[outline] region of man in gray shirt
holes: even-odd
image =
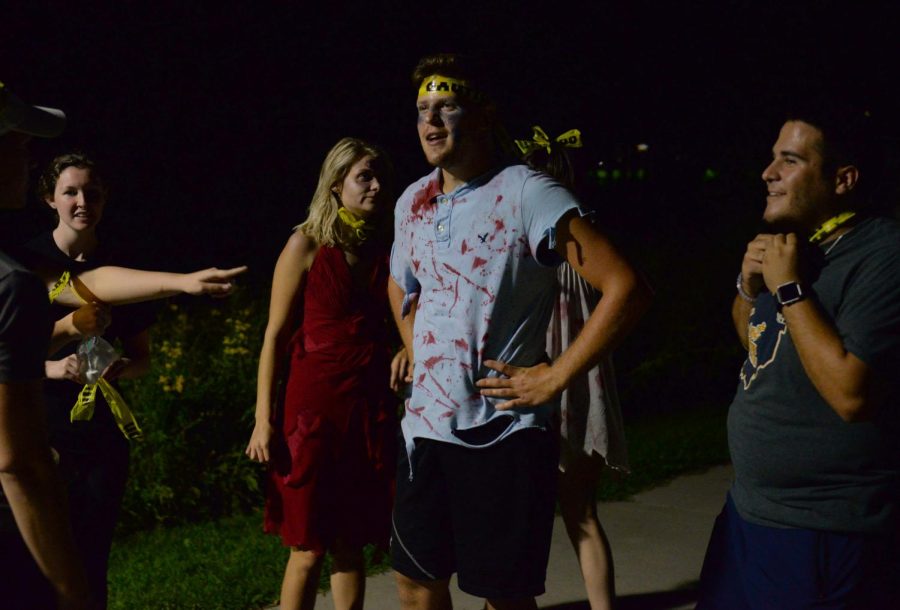
[[[729,443],[736,479],[714,529],[704,565],[699,608],[881,608],[889,604],[884,566],[891,551],[890,537],[896,526],[898,471],[898,408],[900,347],[900,228],[896,222],[867,213],[866,200],[877,168],[869,116],[832,110],[796,113],[781,127],[771,162],[761,175],[768,190],[763,218],[772,231],[757,235],[746,247],[732,312],[739,338],[748,353],[728,418]]]

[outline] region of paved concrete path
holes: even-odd
[[[599,516],[612,545],[616,569],[616,584],[620,610],[669,610],[693,608],[696,598],[696,586],[713,521],[723,505],[733,474],[730,466],[719,466],[702,473],[683,476],[665,485],[637,495],[631,501],[602,503],[598,506]],[[538,598],[538,606],[545,610],[589,610],[578,565],[566,534],[561,518],[556,517],[545,594]],[[398,606],[392,574],[382,574],[367,579],[366,610],[395,610]],[[453,583],[451,590],[455,610],[481,610],[484,602],[460,591]],[[333,608],[331,600],[319,598],[317,608]]]

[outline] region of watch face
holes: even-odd
[[[776,290],[777,301],[782,305],[787,305],[799,301],[804,297],[799,283],[795,282],[791,282],[778,286]]]

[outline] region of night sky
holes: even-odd
[[[427,171],[415,134],[414,96],[408,76],[421,54],[446,51],[465,52],[489,59],[497,68],[501,108],[510,132],[523,138],[537,122],[554,135],[572,127],[580,127],[587,143],[586,158],[616,164],[639,142],[648,142],[656,170],[654,188],[639,197],[639,209],[621,218],[617,228],[640,233],[640,223],[679,207],[688,211],[692,226],[720,223],[728,209],[708,214],[687,194],[679,201],[679,190],[707,167],[729,183],[719,192],[744,194],[732,200],[737,217],[757,218],[763,205],[760,172],[780,124],[781,107],[798,94],[853,95],[884,119],[885,135],[897,141],[897,92],[898,20],[888,5],[863,11],[846,2],[799,2],[786,7],[756,2],[666,3],[545,2],[541,11],[524,2],[469,9],[462,3],[387,4],[254,2],[231,6],[186,1],[177,3],[115,3],[105,10],[74,2],[56,10],[29,1],[0,14],[0,78],[27,101],[64,108],[71,122],[63,138],[33,146],[37,167],[51,156],[77,147],[100,159],[113,189],[103,228],[153,266],[178,269],[249,262],[257,279],[266,279],[291,227],[303,219],[324,154],[337,139],[348,134],[371,139],[386,147],[394,159],[401,187]],[[600,201],[596,206],[620,206],[622,201]],[[41,221],[33,201],[31,224]]]

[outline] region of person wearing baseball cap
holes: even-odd
[[[105,305],[150,300],[180,294],[225,296],[234,289],[233,278],[246,270],[246,266],[223,270],[211,268],[187,274],[144,271],[115,267],[99,267],[71,277],[52,262],[28,257],[27,268],[0,247],[0,480],[3,492],[0,496],[0,607],[5,609],[60,608],[99,608],[91,598],[74,546],[65,507],[65,498],[51,456],[41,396],[45,361],[52,345],[55,351],[64,344],[81,337],[102,334],[110,320]],[[27,104],[0,82],[0,209],[15,209],[25,206],[28,181],[28,143],[32,137],[55,137],[65,128],[65,115],[61,110]],[[52,285],[56,303],[79,309],[57,323],[51,338],[48,291]]]
[[[58,109],[31,105],[24,102],[10,91],[3,82],[0,82],[0,136],[9,131],[14,131],[34,136],[50,138],[60,135],[65,128],[66,120],[64,112]]]
[[[44,283],[7,254],[0,250],[0,484],[4,493],[0,498],[0,606],[7,608],[92,608],[88,586],[73,543],[64,496],[49,447],[41,398],[41,384],[49,341],[49,303]],[[59,110],[25,104],[0,81],[0,207],[7,209],[24,207],[28,176],[27,144],[31,137],[54,137],[65,127],[65,115]]]

